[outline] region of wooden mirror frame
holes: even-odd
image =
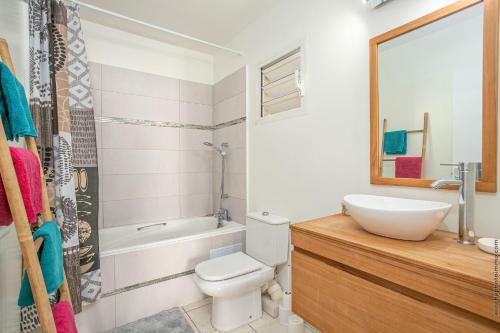
[[[370,154],[371,184],[418,187],[430,187],[433,180],[424,179],[390,178],[379,175],[380,148],[379,129],[379,98],[378,75],[378,45],[466,9],[482,2],[484,3],[483,40],[483,91],[482,104],[483,108],[482,131],[482,160],[483,166],[482,179],[477,182],[477,191],[488,192],[497,192],[497,141],[498,77],[499,19],[499,0],[461,0],[376,37],[370,40]],[[447,189],[456,189],[456,186],[448,186]],[[441,161],[446,163],[451,161]]]

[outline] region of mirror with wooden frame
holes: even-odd
[[[462,162],[482,162],[482,171],[477,186],[477,191],[496,192],[497,174],[497,139],[499,0],[462,0],[374,38],[370,40],[370,78],[371,100],[370,106],[371,154],[371,184],[422,187],[429,187],[433,180],[454,177],[457,171],[453,167],[440,165]]]

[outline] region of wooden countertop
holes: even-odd
[[[352,247],[388,258],[423,268],[432,270],[441,275],[446,275],[480,287],[489,289],[493,292],[494,255],[485,253],[475,246],[463,245],[456,242],[457,234],[441,231],[436,231],[424,241],[406,241],[387,238],[369,233],[363,229],[350,216],[334,215],[318,219],[295,224],[291,226],[292,231],[313,235],[340,245]]]

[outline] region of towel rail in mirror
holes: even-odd
[[[477,183],[477,190],[484,192],[497,192],[498,67],[499,27],[499,0],[460,0],[448,6],[389,31],[370,40],[370,154],[371,184],[382,185],[428,187],[436,179],[454,177],[447,168],[440,167],[441,163],[482,162],[482,177]],[[422,118],[425,117],[425,131],[415,132],[414,129],[422,129]]]

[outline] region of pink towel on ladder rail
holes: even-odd
[[[41,180],[40,165],[38,159],[35,154],[26,149],[10,147],[10,151],[20,187],[29,222],[33,223],[37,221],[37,215],[43,212],[41,189]],[[12,222],[12,218],[5,190],[0,179],[0,225],[10,225]]]
[[[57,333],[78,333],[75,322],[72,309],[70,304],[66,301],[61,301],[55,305],[52,309],[54,319]]]
[[[409,178],[420,179],[422,176],[422,157],[415,157],[406,156],[402,157],[396,157],[395,164],[395,174],[396,178]]]

